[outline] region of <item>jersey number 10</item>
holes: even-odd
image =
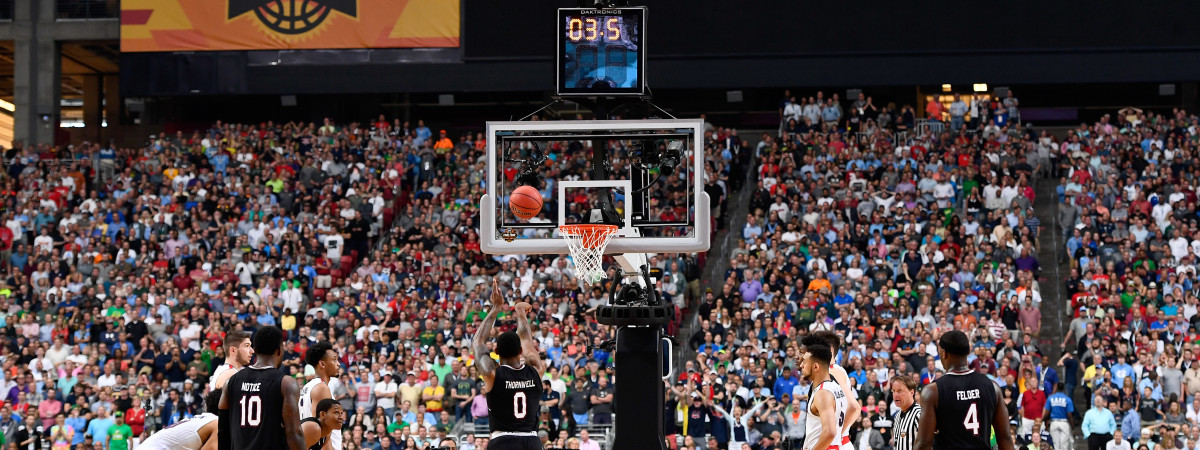
[[[257,427],[261,424],[261,414],[262,410],[261,399],[257,394],[252,396],[242,396],[239,402],[241,409],[241,426],[246,426]]]

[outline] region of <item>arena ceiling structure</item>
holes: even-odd
[[[932,69],[938,69],[938,83],[973,83],[988,79],[1012,83],[1121,83],[1194,79],[1200,68],[1200,30],[1186,23],[1200,8],[1187,2],[1165,4],[1153,10],[1127,8],[1113,0],[1099,0],[1088,7],[1097,14],[1087,20],[1068,20],[1078,14],[1075,5],[1024,0],[1005,3],[1002,8],[982,9],[970,3],[937,1],[916,7],[878,0],[850,3],[779,2],[760,8],[740,8],[737,4],[711,0],[688,2],[645,0],[649,16],[657,24],[647,35],[648,79],[654,89],[671,89],[848,84],[867,86],[929,83]],[[556,7],[578,6],[571,1],[515,3],[462,2],[460,45],[428,49],[363,48],[334,50],[299,50],[124,53],[123,91],[131,95],[363,93],[369,92],[538,91],[553,83],[554,46],[552,24]],[[218,78],[203,71],[177,83],[166,83],[162,76],[184,65],[209,68]]]

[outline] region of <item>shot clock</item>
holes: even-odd
[[[559,54],[557,68],[557,94],[571,96],[601,96],[644,95],[644,60],[645,56],[644,37],[646,9],[641,7],[590,9],[582,8],[559,8],[556,30]]]

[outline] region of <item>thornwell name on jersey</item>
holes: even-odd
[[[533,388],[537,386],[534,380],[522,380],[518,381],[505,381],[505,389],[522,389]]]

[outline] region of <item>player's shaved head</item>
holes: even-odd
[[[956,330],[952,330],[945,333],[940,337],[938,345],[949,355],[965,357],[970,353],[970,345],[969,340],[963,332]]]
[[[253,337],[253,347],[256,354],[261,355],[273,355],[280,351],[284,340],[284,336],[282,330],[274,326],[267,326],[258,330]]]
[[[521,340],[518,334],[512,331],[501,333],[497,339],[496,352],[501,358],[513,358],[519,356],[522,350]]]

